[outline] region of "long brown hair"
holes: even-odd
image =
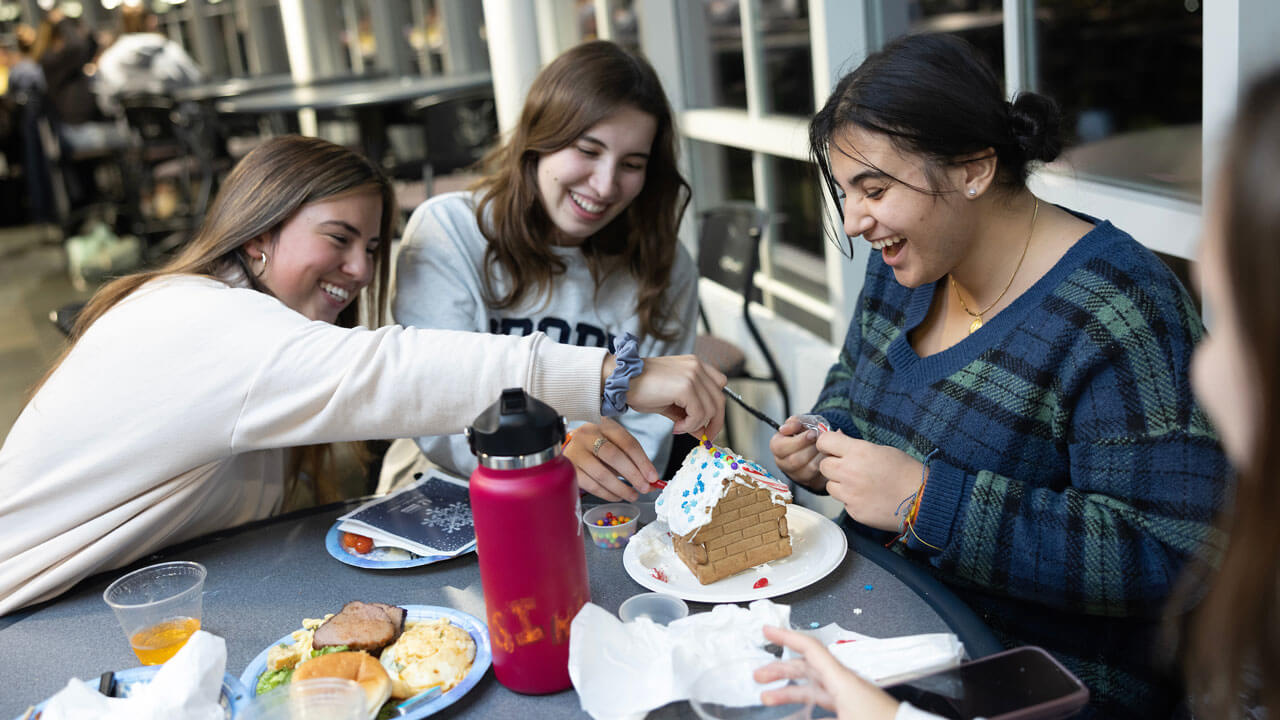
[[[1280,411],[1280,286],[1275,277],[1280,270],[1280,70],[1276,70],[1259,79],[1245,95],[1226,153],[1222,186],[1224,215],[1221,236],[1232,298],[1247,345],[1245,359],[1259,398],[1260,417],[1254,418],[1255,442],[1245,466],[1239,468],[1233,507],[1222,516],[1230,540],[1214,580],[1192,616],[1187,637],[1186,671],[1194,699],[1204,704],[1204,717],[1225,718],[1240,716],[1242,696],[1280,714],[1280,520]]]
[[[55,371],[90,326],[123,299],[151,280],[174,275],[199,275],[224,280],[242,275],[255,290],[269,294],[269,290],[257,281],[243,246],[262,235],[277,237],[283,225],[302,208],[311,203],[356,192],[369,191],[380,195],[382,212],[372,280],[362,294],[337,317],[336,325],[353,328],[361,320],[375,327],[384,323],[392,226],[395,211],[393,189],[384,175],[362,156],[343,147],[318,138],[287,135],[269,139],[247,154],[228,175],[195,237],[176,256],[158,268],[118,278],[97,291],[77,317],[67,347],[32,391],[33,396]],[[301,471],[317,479],[317,495],[327,494],[332,476],[328,446],[309,446],[293,454],[293,475]]]
[[[536,171],[540,156],[568,147],[587,130],[621,108],[630,106],[655,117],[657,128],[647,165],[643,189],[627,208],[580,247],[598,288],[610,272],[621,270],[630,273],[640,286],[636,310],[644,334],[669,341],[678,333],[674,309],[662,301],[676,256],[677,231],[691,193],[676,164],[675,134],[671,109],[656,73],[646,60],[608,41],[593,41],[576,46],[559,56],[541,71],[531,86],[518,124],[507,141],[485,157],[487,175],[477,186],[481,195],[476,217],[488,243],[485,258],[486,301],[499,309],[513,306],[530,293],[541,296],[550,291],[552,278],[567,269],[548,246],[554,227],[539,197]],[[510,290],[500,294],[495,291],[495,271],[510,279]]]

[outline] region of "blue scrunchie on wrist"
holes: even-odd
[[[614,337],[616,367],[604,382],[601,415],[606,418],[620,415],[628,409],[626,399],[631,379],[643,371],[644,362],[638,353],[638,340],[632,333],[628,332],[623,335]]]

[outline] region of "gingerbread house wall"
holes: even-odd
[[[788,535],[785,505],[775,504],[769,491],[753,483],[749,486],[726,479],[730,486],[722,499],[715,505],[710,522],[685,536],[675,536],[672,540],[677,554],[703,585],[707,584],[760,564],[789,556],[792,550]]]

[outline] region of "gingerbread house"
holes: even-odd
[[[791,500],[791,494],[786,485],[778,481],[759,465],[704,440],[686,458],[655,504],[658,516],[666,520],[676,554],[702,584],[709,584],[755,566],[789,556],[792,550],[786,517],[786,506]]]

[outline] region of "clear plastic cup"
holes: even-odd
[[[113,610],[131,647],[143,665],[162,664],[174,655],[201,626],[203,587],[207,573],[205,567],[196,562],[176,561],[149,566],[130,573],[114,581],[104,592],[103,599]]]
[[[322,677],[291,682],[256,698],[249,704],[242,716],[244,720],[364,720],[369,716],[366,707],[366,694],[356,682],[344,678]]]
[[[680,598],[663,593],[652,592],[635,595],[623,602],[619,608],[618,615],[623,622],[630,622],[642,617],[650,619],[656,624],[665,625],[673,621],[687,616],[689,611],[687,604]]]
[[[812,697],[806,693],[806,702],[783,705],[765,706],[760,698],[762,692],[790,685],[805,684],[807,680],[781,680],[767,684],[757,683],[752,676],[755,670],[769,663],[772,659],[749,658],[733,661],[715,666],[704,671],[691,686],[689,702],[697,716],[703,720],[810,720],[812,713]]]
[[[640,508],[632,503],[610,503],[592,507],[583,512],[583,521],[587,526],[591,537],[595,545],[602,548],[623,548],[631,536],[637,531]],[[611,521],[610,514],[617,519],[627,518],[627,521],[615,525],[607,524]]]

